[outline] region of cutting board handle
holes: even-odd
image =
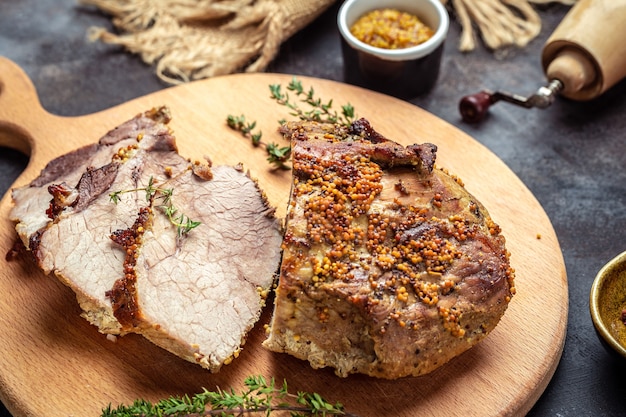
[[[73,118],[57,116],[46,111],[40,103],[36,89],[28,75],[14,62],[0,55],[0,146],[8,147],[19,151],[29,156],[29,164],[15,183],[21,183],[24,178],[33,178],[39,174],[39,169],[47,163],[50,159],[70,150],[74,145],[73,141],[63,139],[71,136],[77,124],[86,122],[79,118]]]
[[[40,103],[34,86],[27,74],[15,63],[4,57],[0,57],[0,145],[16,149],[27,155],[31,155],[34,145],[34,139],[28,126],[43,116],[44,111]]]

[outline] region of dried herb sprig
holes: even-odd
[[[341,114],[332,109],[333,99],[325,103],[319,98],[315,98],[315,92],[312,86],[306,91],[301,82],[294,76],[286,88],[287,92],[283,93],[281,84],[271,84],[269,87],[272,99],[291,110],[289,114],[303,120],[333,123],[338,123],[349,126],[355,120],[355,108],[349,103],[341,106]],[[290,169],[286,163],[289,159],[291,154],[290,146],[281,146],[275,143],[264,144],[261,140],[262,136],[262,131],[253,131],[256,127],[256,121],[248,122],[244,115],[239,116],[227,115],[227,125],[234,130],[239,131],[245,137],[249,138],[255,147],[264,145],[268,156],[267,160],[272,164],[281,169]],[[300,100],[294,102],[289,96],[290,91]],[[301,109],[298,103],[305,104],[311,109],[307,110]],[[286,120],[279,120],[279,124],[283,124]]]
[[[301,81],[294,77],[286,87],[287,92],[283,92],[281,84],[274,84],[270,85],[271,98],[278,103],[287,107],[293,111],[289,114],[302,120],[333,123],[338,123],[349,126],[355,120],[355,108],[349,103],[341,106],[341,114],[333,109],[333,101],[332,99],[327,102],[323,102],[320,98],[315,98],[315,89],[312,87],[305,91]],[[293,92],[299,100],[293,102],[288,93]],[[307,105],[311,108],[308,110],[303,110],[298,103]]]
[[[355,416],[345,412],[342,403],[331,403],[323,399],[319,394],[299,392],[295,394],[290,394],[285,380],[281,386],[277,386],[273,378],[269,382],[262,376],[250,376],[244,380],[245,387],[238,395],[234,390],[226,391],[219,390],[209,391],[205,389],[200,393],[192,396],[172,397],[160,401],[154,404],[144,400],[136,400],[131,406],[121,405],[113,409],[111,405],[102,410],[102,417],[129,417],[184,416],[188,417],[211,416],[226,416],[261,415],[269,416],[273,413],[285,412],[295,417],[314,416]]]
[[[256,126],[256,121],[248,123],[244,115],[239,116],[227,115],[227,125],[233,129],[242,133],[243,136],[251,139],[253,145],[257,146],[261,144],[262,132],[260,131],[252,133]]]
[[[161,198],[161,204],[156,206],[162,210],[172,224],[177,227],[177,232],[179,237],[184,235],[200,225],[201,222],[192,220],[184,214],[176,215],[178,211],[172,204],[171,199],[174,191],[172,188],[166,189],[155,187],[154,178],[151,176],[146,187],[111,192],[109,195],[111,201],[116,204],[120,202],[122,194],[133,192],[140,192],[144,190],[146,201],[151,203],[157,198]]]
[[[270,163],[281,169],[289,169],[289,167],[286,163],[289,159],[291,152],[290,146],[286,146],[282,147],[275,143],[268,143],[266,144],[261,141],[262,135],[261,131],[254,132],[256,125],[256,121],[251,122],[247,122],[245,115],[238,116],[228,115],[227,118],[227,125],[232,129],[240,132],[245,137],[251,139],[252,144],[256,147],[264,145],[268,156],[267,159]]]

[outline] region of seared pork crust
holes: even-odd
[[[514,292],[514,274],[500,229],[479,201],[466,191],[459,179],[435,167],[436,145],[426,144],[403,147],[378,133],[362,118],[350,127],[309,122],[295,122],[284,125],[280,130],[292,142],[293,182],[283,247],[283,259],[269,336],[263,345],[272,351],[284,352],[309,361],[314,368],[331,367],[342,378],[354,372],[389,379],[429,373],[476,344],[494,328],[504,313]]]

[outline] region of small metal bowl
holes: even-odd
[[[622,312],[626,307],[626,252],[623,252],[605,265],[597,274],[590,291],[590,311],[592,320],[599,338],[602,343],[610,352],[619,354],[622,358],[626,359],[626,325],[622,320]]]
[[[341,37],[344,68],[344,80],[349,83],[406,99],[412,98],[428,92],[435,84],[439,75],[444,45],[449,26],[449,17],[446,9],[439,0],[345,0],[339,11],[337,21]],[[391,8],[415,15],[424,23],[434,30],[434,35],[424,43],[412,47],[397,49],[389,49],[377,48],[359,40],[349,30],[361,16],[373,10]]]

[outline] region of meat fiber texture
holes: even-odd
[[[212,371],[216,371],[237,356],[248,333],[259,317],[280,264],[281,226],[256,183],[241,168],[192,163],[178,154],[175,141],[167,124],[171,118],[166,107],[141,114],[112,130],[97,143],[52,160],[31,184],[12,191],[14,206],[11,212],[19,237],[46,274],[52,273],[74,290],[85,318],[106,334],[123,335],[130,332],[141,334],[162,348]]]
[[[404,147],[378,134],[366,120],[361,119],[349,127],[309,122],[291,122],[281,128],[285,136],[292,141],[293,182],[283,247],[283,258],[269,335],[263,346],[273,351],[284,352],[308,361],[314,368],[333,367],[338,376],[360,373],[387,379],[423,375],[431,372],[481,341],[500,321],[514,293],[514,272],[510,265],[504,237],[483,205],[464,188],[460,180],[435,166],[436,146],[429,143]]]

